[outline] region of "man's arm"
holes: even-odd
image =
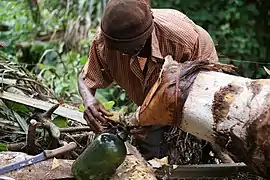
[[[79,74],[78,83],[78,89],[81,96],[83,100],[84,101],[86,101],[88,99],[93,99],[95,96],[96,89],[94,89],[88,88],[83,78],[83,74],[81,73]],[[82,102],[85,104],[87,104],[86,102]]]
[[[95,93],[97,88],[104,88],[108,86],[112,82],[112,78],[107,75],[110,73],[102,72],[104,61],[100,55],[101,50],[98,49],[98,44],[95,38],[91,44],[90,51],[88,61],[80,74],[78,78],[78,89],[83,101],[84,107],[85,108],[84,113],[84,118],[92,130],[97,133],[103,130],[97,121],[106,122],[104,116],[111,116],[112,114],[106,110],[104,106],[95,98]]]

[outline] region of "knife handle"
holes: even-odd
[[[73,150],[77,148],[77,144],[75,142],[71,142],[61,147],[57,148],[53,150],[44,150],[45,157],[48,159],[62,154]]]

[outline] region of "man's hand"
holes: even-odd
[[[102,128],[98,122],[99,121],[105,123],[106,121],[106,120],[104,116],[112,116],[113,114],[105,109],[105,108],[101,103],[96,100],[97,99],[93,97],[89,99],[85,99],[84,108],[85,106],[84,115],[83,113],[84,118],[87,122],[90,127],[95,133],[103,131],[102,130]]]

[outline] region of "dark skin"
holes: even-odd
[[[83,116],[89,126],[95,133],[99,133],[102,132],[102,128],[98,122],[97,124],[96,118],[98,121],[105,122],[106,122],[104,115],[107,116],[112,116],[113,114],[107,111],[103,105],[95,98],[95,94],[96,90],[94,89],[89,89],[85,83],[83,79],[82,74],[80,74],[79,77],[78,81],[79,93],[80,93],[83,100],[83,102],[85,110],[84,111]]]
[[[142,57],[146,57],[147,58],[151,56],[151,38],[152,37],[148,38],[143,48],[140,52],[138,56]]]
[[[134,49],[125,49],[125,47],[111,47],[113,50],[122,52],[122,53],[130,56],[131,57],[136,56],[145,57],[147,58],[151,56],[151,35],[147,40],[140,45],[137,45],[139,46],[132,48]]]
[[[98,122],[99,121],[105,123],[106,121],[105,115],[106,116],[108,117],[113,115],[111,112],[107,111],[103,105],[95,98],[95,95],[96,89],[89,89],[85,83],[83,79],[83,77],[81,73],[79,76],[78,82],[78,86],[79,92],[83,100],[83,102],[85,109],[83,115],[84,119],[85,119],[89,126],[95,133],[99,133],[103,130],[101,126]],[[146,40],[145,44],[133,49],[128,52],[124,50],[122,50],[123,53],[128,54],[132,57],[132,56],[136,56],[145,57],[147,58],[151,56],[151,37],[150,37]]]

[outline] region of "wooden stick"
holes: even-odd
[[[74,127],[64,128],[60,128],[60,132],[63,133],[65,133],[70,132],[68,133],[75,132],[82,132],[83,130],[83,132],[87,131],[91,131],[91,130],[89,126],[80,126],[78,127]]]
[[[27,138],[26,142],[28,143],[26,143],[25,152],[30,155],[36,155],[37,149],[35,142],[36,140],[36,126],[30,123],[28,130]]]
[[[17,143],[11,143],[7,144],[7,150],[10,151],[18,151],[19,152],[23,150],[23,149],[26,145],[26,143],[24,142],[21,142]]]

